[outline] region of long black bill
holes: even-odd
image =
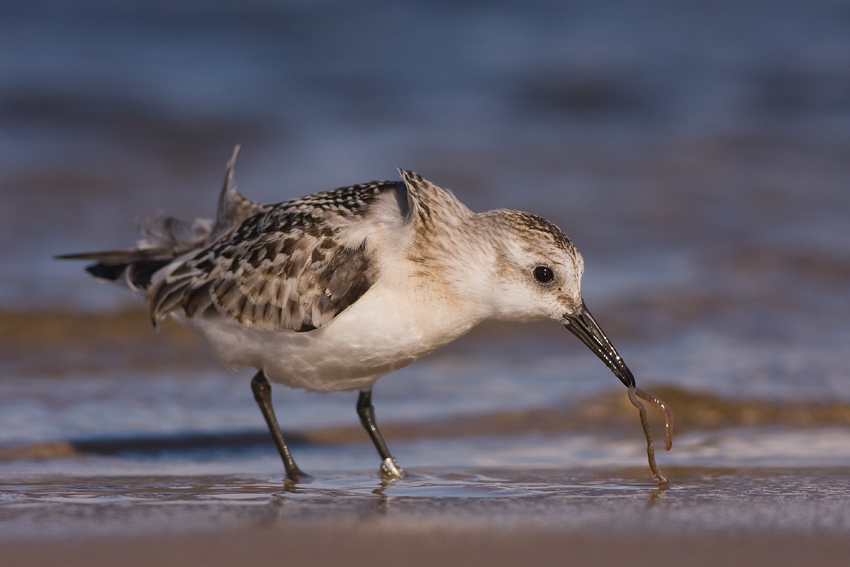
[[[627,387],[635,386],[635,381],[632,373],[626,365],[614,347],[586,307],[583,301],[573,314],[567,314],[562,322],[566,328],[574,334],[600,358]]]

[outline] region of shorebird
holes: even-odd
[[[256,204],[239,193],[232,182],[237,146],[228,165],[215,219],[185,221],[163,216],[139,223],[147,236],[133,249],[58,256],[96,261],[86,269],[97,278],[116,282],[144,295],[154,325],[168,316],[202,336],[225,365],[257,369],[250,386],[283,461],[288,479],[303,478],[286,444],[272,406],[270,381],[319,392],[358,390],[357,414],[381,457],[381,473],[388,478],[403,478],[404,471],[392,456],[376,424],[371,397],[372,386],[380,377],[412,363],[488,319],[522,322],[548,317],[560,322],[594,352],[627,387],[635,387],[633,375],[584,304],[580,291],[584,260],[568,237],[556,225],[532,214],[507,209],[474,214],[453,195],[410,171],[399,170],[402,182],[378,181],[318,193],[273,205]]]

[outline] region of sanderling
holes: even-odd
[[[370,389],[379,377],[412,363],[488,319],[523,322],[543,318],[556,319],[586,344],[628,388],[634,386],[633,375],[586,307],[579,293],[584,261],[574,245],[558,227],[536,215],[510,210],[473,213],[449,192],[409,171],[400,170],[402,182],[378,181],[323,192],[274,205],[257,204],[238,193],[233,184],[233,168],[238,146],[228,165],[215,219],[187,221],[162,217],[140,223],[147,236],[133,249],[59,256],[97,261],[86,269],[96,277],[120,283],[144,295],[153,324],[169,316],[203,336],[224,364],[256,368],[251,387],[291,480],[302,476],[286,445],[273,411],[269,381],[315,391],[358,390],[357,413],[381,456],[384,476],[398,478],[405,474],[389,452],[375,421]]]

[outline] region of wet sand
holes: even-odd
[[[413,565],[455,564],[474,565],[558,564],[617,565],[845,565],[850,549],[850,472],[846,468],[773,470],[674,468],[669,471],[676,480],[666,491],[650,484],[639,469],[569,471],[497,469],[415,471],[408,480],[385,484],[369,473],[317,474],[310,482],[293,488],[271,478],[230,477],[151,477],[49,478],[43,483],[7,487],[6,502],[0,505],[0,526],[4,527],[0,555],[3,565],[262,565]],[[9,537],[25,525],[33,530],[23,537]]]
[[[635,537],[628,534],[589,534],[548,530],[531,532],[523,530],[445,530],[441,528],[388,530],[327,525],[310,527],[294,526],[271,530],[232,530],[183,537],[131,538],[103,538],[94,540],[5,544],[0,556],[6,565],[129,566],[149,565],[170,566],[205,565],[211,567],[234,565],[350,566],[403,565],[410,567],[440,565],[494,566],[507,565],[564,565],[629,566],[688,565],[696,567],[771,565],[777,567],[806,565],[845,566],[850,549],[845,537],[817,535],[794,535],[765,533],[695,536],[672,538],[661,535]]]

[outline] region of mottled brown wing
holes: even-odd
[[[354,248],[342,244],[335,234],[351,222],[357,222],[361,214],[379,192],[396,188],[395,184],[373,183],[338,190],[283,204],[246,220],[236,230],[179,264],[172,271],[164,270],[164,275],[149,289],[148,300],[152,317],[156,320],[177,309],[182,309],[188,317],[203,316],[229,316],[247,327],[265,330],[291,330],[302,332],[322,327],[363,295],[375,281],[377,271],[369,257],[364,242]]]

